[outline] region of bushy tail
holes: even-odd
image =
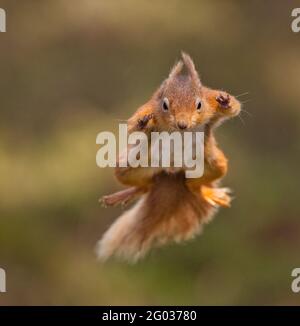
[[[137,203],[130,209],[124,212],[107,231],[99,242],[97,248],[97,254],[100,259],[104,260],[113,255],[115,255],[130,261],[135,261],[142,257],[151,247],[161,245],[171,241],[179,242],[191,238],[200,232],[202,224],[209,221],[215,210],[215,208],[202,198],[199,190],[199,195],[191,192],[185,185],[184,175],[179,174],[173,175],[161,174],[156,179],[154,184],[149,192],[141,197]]]

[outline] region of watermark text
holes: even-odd
[[[0,268],[0,292],[6,292],[6,273],[4,269],[2,268]]]
[[[6,13],[4,9],[0,8],[0,32],[6,32]]]
[[[292,11],[291,16],[293,17],[297,17],[294,19],[293,20],[291,24],[291,28],[294,33],[296,33],[300,32],[300,8],[294,8]]]
[[[294,293],[299,293],[300,291],[300,268],[294,268],[292,271],[291,276],[294,278],[291,284],[291,288]]]
[[[102,145],[96,155],[96,162],[99,167],[127,167],[129,166],[133,168],[141,167],[148,168],[165,168],[170,171],[175,171],[184,170],[187,178],[198,178],[202,176],[204,171],[204,132],[200,131],[189,131],[183,132],[175,131],[170,133],[165,131],[161,132],[151,132],[150,136],[142,132],[134,132],[128,135],[127,124],[119,124],[119,137],[118,155],[117,152],[117,140],[113,133],[105,131],[98,134],[96,140],[96,144]]]

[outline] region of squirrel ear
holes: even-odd
[[[183,66],[183,63],[180,59],[172,68],[169,74],[168,79],[169,80],[171,80],[179,74],[182,70]]]
[[[163,95],[167,82],[167,78],[166,80],[164,80],[160,86],[155,92],[156,93],[154,93],[152,98],[156,99],[157,100],[161,99]]]
[[[200,86],[201,86],[201,82],[199,76],[199,75],[195,67],[194,63],[192,59],[189,55],[184,52],[181,53],[184,64],[186,67],[190,75],[195,82]]]
[[[153,96],[155,98],[156,98],[160,99],[162,96],[164,91],[168,84],[169,83],[176,78],[177,75],[180,74],[184,65],[182,61],[180,59],[172,68],[167,79],[164,80],[160,86],[156,91]]]

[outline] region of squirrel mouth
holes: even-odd
[[[202,124],[200,125],[192,126],[184,130],[184,131],[193,132],[204,132],[206,128],[206,124]]]
[[[208,125],[208,123],[198,124],[194,124],[183,126],[178,123],[177,123],[173,125],[172,126],[169,130],[169,132],[174,132],[174,131],[182,133],[187,132],[205,132],[206,128]]]

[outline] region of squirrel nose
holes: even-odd
[[[177,124],[178,128],[182,129],[182,130],[187,128],[187,124],[183,121],[181,121],[177,122]]]

